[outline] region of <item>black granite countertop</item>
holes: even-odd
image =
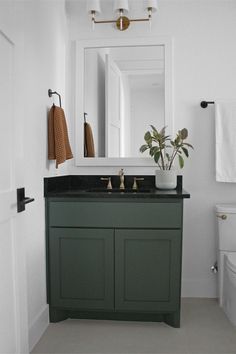
[[[51,197],[60,198],[120,198],[171,198],[190,198],[190,194],[182,188],[182,176],[177,176],[177,187],[173,190],[160,190],[155,188],[155,176],[135,176],[139,178],[144,178],[144,181],[138,181],[138,190],[133,192],[132,187],[134,176],[128,175],[125,176],[125,190],[121,191],[119,188],[119,176],[106,176],[111,178],[113,189],[108,191],[106,188],[106,181],[101,181],[101,177],[107,177],[105,176],[101,176],[89,175],[85,176],[79,175],[68,175],[70,176],[65,176],[44,178],[44,196],[47,198]]]

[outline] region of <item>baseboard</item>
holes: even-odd
[[[49,309],[47,304],[42,310],[36,317],[33,322],[30,326],[29,331],[29,347],[30,353],[34,347],[40,339],[43,334],[47,328],[49,324]]]
[[[182,297],[193,297],[212,298],[216,298],[217,296],[216,285],[216,281],[214,277],[213,279],[214,275],[212,278],[208,279],[183,279],[182,282]]]

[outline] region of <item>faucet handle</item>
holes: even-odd
[[[100,180],[103,181],[108,181],[107,188],[107,189],[111,190],[112,188],[111,177],[101,177]]]
[[[124,170],[122,167],[120,171],[119,170],[120,182],[120,187],[118,187],[122,190],[126,189],[125,188],[124,181]]]
[[[134,177],[134,180],[132,188],[133,190],[137,190],[138,187],[137,182],[138,181],[143,181],[144,179],[145,178],[140,178]]]
[[[122,176],[124,175],[124,170],[125,169],[121,168],[118,173],[121,177]]]

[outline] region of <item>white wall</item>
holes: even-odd
[[[46,95],[49,88],[62,94],[62,103],[67,114],[65,93],[66,81],[66,68],[67,62],[66,51],[67,29],[64,0],[41,0],[37,1],[29,0],[26,1],[16,1],[17,5],[15,16],[22,14],[22,20],[18,31],[22,31],[24,39],[24,49],[22,54],[21,81],[19,85],[22,89],[18,93],[21,97],[19,109],[24,111],[22,120],[20,125],[24,132],[23,160],[24,170],[23,180],[27,196],[34,197],[36,201],[27,207],[25,214],[26,232],[25,236],[27,252],[27,266],[29,334],[30,348],[37,342],[48,324],[48,308],[46,301],[45,219],[43,188],[43,177],[64,174],[68,174],[67,162],[56,171],[54,162],[47,162],[47,114],[53,100]],[[12,17],[12,26],[19,26],[19,21]],[[57,95],[54,100],[58,106]]]
[[[119,38],[167,35],[174,39],[173,73],[174,93],[174,121],[175,131],[186,126],[189,131],[189,140],[195,148],[183,171],[184,179],[184,188],[191,193],[191,200],[185,200],[184,224],[183,263],[183,296],[207,296],[211,297],[216,295],[215,276],[211,274],[210,269],[216,258],[215,244],[216,224],[214,213],[214,204],[222,202],[235,202],[236,194],[236,184],[215,183],[214,120],[214,105],[204,110],[199,105],[202,99],[211,100],[235,98],[236,86],[236,58],[235,35],[236,1],[232,0],[159,0],[159,12],[154,15],[151,34],[146,23],[133,23],[126,32],[119,32],[110,25],[97,25],[92,33],[91,25],[86,16],[86,9],[84,1],[77,2],[73,1],[69,2],[70,18],[70,40],[90,38],[91,39],[108,37]],[[71,172],[76,174],[111,173],[117,173],[119,168],[88,168],[71,166]],[[135,168],[125,168],[125,173],[153,173],[153,169]],[[132,1],[130,7],[134,9],[134,15],[141,16],[142,3],[138,1]],[[106,1],[107,6],[102,7],[109,10],[100,17],[110,17],[112,13],[112,5]],[[73,116],[73,106],[71,112]]]

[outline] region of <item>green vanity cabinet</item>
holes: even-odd
[[[107,229],[97,229],[63,228],[51,228],[50,233],[49,245],[50,251],[50,262],[51,284],[50,289],[51,304],[56,307],[70,308],[101,309],[114,310],[114,258],[113,254],[114,250],[113,234],[113,230]]]
[[[50,311],[50,320],[54,322],[67,318],[92,318],[164,321],[175,327],[179,327],[180,321],[181,260],[182,256],[182,219],[183,199],[157,199],[140,198],[135,200],[131,198],[124,200],[116,198],[112,199],[46,198],[47,214],[47,269],[48,299]]]
[[[117,310],[150,312],[157,311],[174,311],[176,308],[176,301],[179,297],[180,272],[181,264],[181,232],[178,230],[115,230],[115,237],[115,307]]]

